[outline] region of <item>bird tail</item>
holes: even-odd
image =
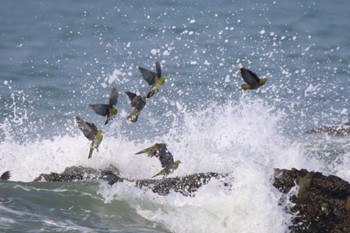
[[[128,117],[129,120],[134,123],[135,122],[137,122],[138,118],[139,111],[136,109],[134,109],[130,114]]]
[[[151,91],[148,92],[147,97],[148,98],[152,97],[156,92],[151,90]]]
[[[90,148],[88,158],[89,160],[92,156],[92,155],[94,148]]]
[[[146,153],[146,150],[141,150],[143,151],[140,151],[134,154],[136,155]]]
[[[107,125],[109,121],[109,118],[107,118],[104,125]]]
[[[157,176],[161,175],[161,172],[158,173],[151,177],[153,178]]]
[[[241,87],[243,90],[247,90],[252,89],[250,85],[248,84],[242,84]]]
[[[153,178],[160,175],[165,175],[163,177],[164,179],[167,174],[166,172],[166,168],[163,169],[158,173],[151,177]]]

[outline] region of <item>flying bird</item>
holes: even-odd
[[[118,92],[116,88],[114,87],[111,92],[109,99],[109,104],[92,104],[88,105],[99,115],[107,117],[106,118],[105,126],[111,119],[112,119],[115,117],[118,111],[118,109],[114,106],[117,104],[118,100]]]
[[[156,72],[151,71],[142,67],[138,67],[139,71],[140,71],[142,76],[147,82],[151,87],[150,91],[148,92],[147,97],[148,98],[152,97],[155,93],[159,91],[160,88],[164,85],[166,77],[161,75],[161,66],[159,62],[157,62],[159,61],[155,62],[156,68]]]
[[[243,68],[240,68],[241,75],[246,84],[241,85],[242,89],[247,90],[252,89],[250,90],[256,89],[265,84],[267,80],[267,78],[260,79],[255,73],[247,69],[242,67]]]
[[[76,116],[76,121],[80,130],[82,131],[86,138],[87,138],[91,141],[89,153],[88,158],[90,159],[92,156],[93,151],[95,148],[98,152],[98,148],[103,138],[103,134],[102,130],[98,130],[96,126],[92,123],[86,122],[78,116]]]
[[[146,96],[142,96],[142,97],[131,92],[127,91],[128,92],[124,92],[128,95],[132,108],[133,107],[132,111],[128,117],[128,119],[132,122],[136,122],[140,113],[146,104]]]
[[[11,174],[10,171],[8,171],[4,172],[0,177],[0,180],[4,180],[5,181],[9,179]]]
[[[181,162],[182,161],[176,160],[175,162],[172,155],[168,150],[165,143],[157,143],[152,146],[141,151],[136,153],[137,154],[141,154],[145,153],[150,157],[156,156],[160,161],[161,165],[163,169],[158,173],[151,177],[153,178],[160,175],[163,175],[163,179],[164,178],[171,173],[176,170]]]

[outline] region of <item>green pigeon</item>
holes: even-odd
[[[260,79],[256,74],[251,71],[247,69],[242,67],[243,68],[240,68],[241,75],[243,79],[246,83],[241,86],[243,90],[251,90],[256,89],[263,85],[267,82],[267,78]]]
[[[9,180],[11,174],[10,171],[8,171],[4,172],[0,177],[0,180],[5,180],[3,181]]]
[[[181,161],[177,160],[175,162],[172,155],[168,150],[165,143],[157,143],[152,146],[141,151],[136,153],[136,154],[140,154],[145,153],[150,157],[154,157],[153,156],[157,157],[160,161],[161,165],[163,169],[158,173],[151,177],[153,178],[160,175],[163,175],[163,179],[168,175],[177,169]]]
[[[327,216],[330,212],[330,207],[328,202],[327,201],[323,201],[321,204],[321,211],[325,213]]]
[[[297,183],[299,187],[297,195],[298,200],[303,201],[308,197],[309,190],[311,185],[312,185],[313,176],[312,173],[308,172],[305,176],[298,176],[297,179]]]
[[[142,97],[131,92],[127,91],[128,92],[124,92],[128,95],[132,108],[133,107],[132,111],[128,117],[128,118],[131,122],[135,122],[138,120],[138,116],[146,104],[146,96],[142,96]]]
[[[109,104],[92,104],[88,105],[99,115],[107,117],[106,118],[105,126],[111,119],[113,119],[114,118],[118,111],[118,109],[114,106],[117,104],[118,100],[118,93],[117,88],[114,87],[111,92],[109,99]]]
[[[86,138],[87,138],[91,141],[89,153],[88,158],[90,159],[92,156],[93,151],[95,148],[98,152],[98,148],[103,138],[103,134],[102,130],[98,130],[96,126],[92,123],[86,122],[78,116],[76,116],[76,121],[80,130],[82,131]]]
[[[151,87],[150,91],[148,92],[147,97],[148,98],[152,97],[155,93],[159,91],[160,88],[164,85],[166,77],[161,75],[161,66],[159,62],[155,62],[156,68],[156,72],[151,71],[146,69],[142,67],[138,67],[139,71],[140,71],[142,76],[147,82]]]

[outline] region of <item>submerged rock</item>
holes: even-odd
[[[280,204],[285,203],[287,199],[293,204],[286,207],[286,211],[293,214],[292,224],[289,228],[290,232],[295,233],[301,233],[330,232],[335,233],[350,232],[350,184],[347,182],[335,176],[325,176],[318,172],[310,172],[304,169],[300,170],[294,169],[289,170],[283,169],[275,169],[273,184],[282,194]],[[224,187],[231,186],[230,182],[226,179],[227,175],[212,172],[191,174],[183,177],[179,177],[160,179],[149,179],[133,180],[120,177],[118,169],[112,166],[101,170],[97,169],[80,167],[72,167],[66,168],[64,172],[60,173],[41,174],[35,181],[66,181],[89,180],[103,179],[112,185],[116,183],[125,181],[134,182],[136,187],[142,189],[149,190],[160,195],[167,195],[172,191],[180,193],[185,196],[194,196],[196,191],[202,186],[207,184],[213,179],[220,180]]]
[[[346,136],[350,135],[350,121],[343,124],[336,125],[332,126],[326,126],[310,130],[305,133],[307,134],[324,134],[332,136]]]

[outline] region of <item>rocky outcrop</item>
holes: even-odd
[[[102,179],[107,180],[109,184],[113,184],[123,179],[119,177],[119,170],[113,166],[111,164],[108,168],[104,169],[98,169],[88,168],[77,166],[67,167],[62,173],[58,173],[52,172],[48,174],[40,174],[36,179],[35,177],[34,182],[67,182],[71,181],[90,180],[98,180]]]
[[[331,126],[326,126],[318,128],[313,129],[306,132],[306,134],[324,134],[332,136],[346,136],[350,135],[350,122],[345,122],[347,123]]]
[[[290,170],[286,170],[276,169],[274,179],[273,185],[283,193],[287,194],[294,187],[298,184],[298,187],[296,195],[290,195],[289,199],[294,205],[289,209],[294,215],[293,224],[290,228],[291,232],[300,233],[330,232],[335,233],[341,233],[350,232],[350,187],[349,183],[335,176],[325,176],[318,172],[310,172],[306,170],[298,170],[294,169]]]
[[[120,177],[118,169],[112,166],[101,170],[99,169],[87,168],[79,166],[67,167],[62,173],[57,173],[41,174],[33,180],[36,182],[43,182],[41,181],[52,182],[77,181],[82,180],[106,180],[111,185],[117,182],[129,181],[130,182],[135,182],[136,187],[144,189],[148,189],[160,195],[166,195],[173,191],[178,192],[186,196],[190,196],[194,194],[201,186],[206,184],[212,179],[219,179],[225,176],[217,173],[212,172],[204,173],[197,173],[182,177],[169,178],[163,179],[146,179],[134,180]],[[223,182],[224,187],[229,185]]]
[[[295,233],[313,233],[317,232],[328,233],[341,233],[350,232],[350,184],[347,182],[335,176],[325,176],[321,173],[294,169],[289,170],[281,169],[275,169],[273,184],[282,194],[280,204],[286,206],[286,211],[293,214],[292,224],[290,227],[290,232]],[[88,180],[102,179],[107,181],[112,185],[116,183],[125,181],[134,182],[136,187],[143,189],[149,190],[160,195],[166,195],[173,191],[178,192],[186,196],[194,196],[196,191],[202,186],[207,184],[213,179],[219,180],[223,186],[231,186],[225,175],[213,172],[192,174],[187,176],[162,179],[149,179],[133,180],[119,177],[119,173],[117,168],[111,166],[102,170],[80,167],[68,167],[64,172],[60,173],[41,174],[35,181],[65,181]],[[287,199],[293,205],[285,205]]]
[[[208,184],[211,179],[222,179],[227,175],[224,175],[212,172],[207,173],[198,173],[189,175],[184,177],[180,177],[161,179],[154,179],[136,180],[136,186],[140,188],[144,188],[151,189],[155,193],[162,195],[166,195],[173,191],[178,192],[186,196],[191,196],[202,186]],[[222,180],[222,186],[228,186],[230,185]]]

